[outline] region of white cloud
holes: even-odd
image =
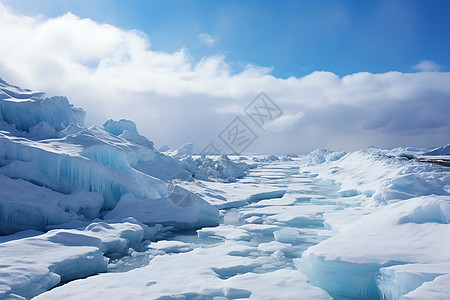
[[[67,95],[71,102],[87,111],[89,124],[101,124],[109,118],[128,118],[136,121],[139,130],[159,145],[167,144],[173,148],[192,139],[200,150],[218,135],[234,117],[232,113],[238,114],[244,108],[263,90],[284,111],[284,116],[273,123],[267,132],[258,131],[259,139],[247,150],[263,152],[304,152],[320,147],[350,150],[372,145],[387,147],[400,145],[433,146],[447,143],[450,138],[450,72],[424,72],[412,73],[390,72],[381,74],[361,73],[340,77],[330,72],[314,72],[304,77],[283,79],[272,76],[270,68],[250,65],[241,72],[233,73],[224,56],[209,56],[195,62],[185,49],[170,53],[152,50],[149,38],[139,31],[122,29],[88,19],[82,19],[70,13],[57,18],[28,17],[16,15],[0,3],[0,76],[8,82],[27,88],[46,91],[50,94]]]
[[[413,69],[422,72],[438,72],[442,70],[443,68],[443,66],[436,63],[430,60],[423,60],[417,64],[413,66]]]
[[[201,43],[211,47],[215,45],[218,40],[218,38],[214,38],[210,35],[206,33],[202,33],[198,35],[197,38]]]
[[[284,114],[272,121],[267,124],[266,127],[268,131],[278,132],[282,132],[290,129],[303,117],[304,113],[302,112],[296,112],[298,113],[290,114]]]

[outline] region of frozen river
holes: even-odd
[[[296,269],[293,259],[298,258],[305,249],[331,236],[332,232],[323,225],[323,212],[340,209],[335,200],[338,195],[336,186],[323,183],[307,173],[302,173],[296,160],[284,162],[264,163],[251,170],[248,176],[233,183],[203,182],[188,183],[185,187],[208,196],[219,206],[232,206],[221,210],[220,226],[204,228],[199,230],[166,234],[165,238],[157,242],[145,242],[147,249],[119,259],[112,259],[108,267],[109,274],[103,274],[72,282],[45,294],[41,295],[42,299],[62,297],[75,297],[85,294],[91,297],[117,296],[126,293],[131,297],[145,297],[166,299],[232,299],[253,297],[257,299],[326,299],[330,297],[323,291],[307,283],[307,277]],[[225,204],[218,204],[221,198]]]

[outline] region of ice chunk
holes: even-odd
[[[176,157],[181,158],[184,156],[188,156],[193,154],[193,150],[194,146],[192,142],[184,144],[181,146],[176,150],[174,152],[172,155]]]
[[[118,136],[122,134],[125,131],[138,135],[138,131],[137,130],[136,125],[133,121],[124,119],[117,121],[110,119],[103,124],[103,128],[108,132],[114,135]]]
[[[165,145],[161,147],[157,150],[161,152],[166,152],[170,150],[170,147],[167,145]]]
[[[10,124],[14,124],[17,129],[21,130],[28,131],[33,127],[38,125],[41,121],[45,121],[57,130],[61,130],[68,126],[71,122],[82,125],[84,124],[85,113],[82,109],[76,108],[70,105],[66,97],[58,97],[42,98],[43,93],[34,93],[28,90],[24,90],[3,82],[0,85],[0,119]]]
[[[204,228],[197,230],[198,238],[213,237],[219,237],[227,240],[246,241],[250,241],[251,237],[248,231],[242,228],[237,228],[231,225],[223,225],[218,227],[212,228]]]
[[[7,298],[11,295],[18,295],[23,297],[30,298],[53,287],[62,281],[67,281],[92,275],[106,270],[108,259],[103,256],[104,253],[125,252],[129,246],[142,241],[143,231],[140,226],[128,223],[114,224],[97,223],[91,225],[85,230],[54,230],[42,235],[7,242],[0,244],[0,266],[0,297]]]
[[[80,298],[95,299],[99,298],[140,299],[151,297],[157,299],[197,298],[202,299],[237,299],[241,298],[262,299],[331,299],[324,291],[312,286],[307,282],[307,278],[296,270],[288,269],[258,274],[253,271],[257,266],[267,262],[269,258],[253,258],[234,255],[229,254],[249,251],[251,247],[243,244],[243,242],[226,241],[214,247],[205,247],[197,248],[189,252],[167,255],[156,256],[149,265],[123,273],[110,273],[71,282],[39,296],[35,299],[71,299]]]
[[[441,300],[445,300],[450,298],[450,284],[449,286],[450,278],[450,274],[440,276],[436,277],[433,281],[426,282],[421,286],[415,290],[409,293],[402,297],[402,299],[407,300],[417,300],[426,299]]]
[[[252,167],[244,162],[238,161],[232,161],[227,155],[222,155],[216,159],[207,158],[206,156],[202,156],[194,160],[190,155],[185,155],[180,158],[179,162],[182,167],[193,175],[195,178],[203,180],[216,180],[224,182],[235,182],[237,178],[240,178],[246,175],[248,170]]]
[[[308,248],[296,262],[297,267],[308,275],[312,283],[326,290],[333,296],[361,298],[378,297],[378,292],[375,280],[380,268],[394,265],[411,263],[434,264],[450,261],[450,252],[441,250],[450,247],[449,240],[441,237],[450,235],[450,228],[448,224],[448,210],[450,206],[450,196],[425,196],[402,201],[388,205],[341,227],[339,234],[312,247]]]
[[[138,199],[130,194],[124,195],[114,209],[103,218],[108,219],[112,219],[119,220],[126,217],[132,217],[145,224],[152,225],[157,224],[172,225],[178,228],[196,228],[206,226],[216,226],[218,223],[219,213],[217,209],[198,196],[176,185],[174,189],[167,197],[156,199]]]
[[[283,243],[288,243],[292,244],[297,242],[297,240],[299,237],[299,233],[296,229],[292,228],[284,228],[282,229],[273,233],[275,240],[280,242]]]
[[[94,129],[84,130],[75,134],[59,139],[44,140],[39,142],[10,136],[0,133],[0,157],[4,162],[4,166],[0,169],[0,173],[13,178],[21,178],[63,193],[69,193],[83,189],[88,191],[97,192],[103,196],[105,209],[112,209],[123,194],[132,193],[139,198],[157,198],[166,196],[168,192],[167,184],[153,177],[131,168],[125,149],[129,146],[123,145],[123,141],[103,131]]]
[[[148,140],[147,138],[143,136],[127,130],[125,130],[118,136],[120,137],[137,145],[138,145],[152,149],[154,145],[152,141]]]
[[[380,274],[377,278],[377,284],[383,299],[390,300],[399,299],[401,298],[410,292],[415,290],[424,284],[424,282],[432,282],[436,277],[444,275],[450,275],[450,262],[443,262],[436,264],[414,264],[398,265],[380,269]],[[424,297],[420,299],[439,299],[436,297]]]
[[[92,220],[98,216],[103,203],[103,199],[99,194],[83,191],[67,195],[55,192],[46,188],[34,185],[28,182],[21,180],[13,180],[0,174],[0,234],[10,234],[22,230],[33,229],[43,231],[48,225],[65,223],[71,220]]]
[[[166,253],[178,253],[187,252],[193,250],[193,248],[190,244],[178,241],[159,241],[155,243],[151,243],[149,246],[149,249],[152,249],[164,251]]]
[[[57,132],[54,127],[49,124],[49,123],[45,121],[41,121],[39,124],[30,128],[28,136],[32,139],[41,139],[54,138],[57,136]]]
[[[305,164],[313,165],[322,164],[322,163],[336,161],[346,155],[346,152],[337,152],[324,149],[318,149],[301,158],[300,161]]]

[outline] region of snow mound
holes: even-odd
[[[333,296],[343,297],[364,298],[378,297],[378,289],[376,280],[381,268],[396,265],[416,263],[425,264],[448,264],[450,260],[450,252],[441,250],[450,248],[450,241],[441,237],[450,235],[449,218],[450,196],[425,196],[406,200],[390,204],[351,223],[342,227],[338,235],[309,248],[302,254],[302,258],[295,261],[298,268],[308,276],[313,284],[324,289]],[[395,293],[385,291],[385,281],[378,281],[381,285],[380,289],[384,294]]]
[[[369,148],[350,153],[337,160],[312,166],[308,161],[303,163],[303,170],[312,174],[317,174],[315,179],[331,182],[339,187],[342,195],[352,196],[361,195],[365,196],[372,201],[372,204],[377,205],[394,200],[400,200],[427,195],[449,195],[449,191],[446,186],[450,180],[450,173],[443,167],[435,165],[421,163],[415,160],[410,160],[386,155],[386,151],[374,148]]]
[[[246,175],[248,171],[253,166],[241,161],[232,161],[227,155],[222,155],[215,159],[209,158],[203,155],[199,158],[193,159],[189,154],[180,159],[180,163],[183,168],[192,174],[194,178],[205,180],[218,180],[224,182],[234,182],[238,179]]]
[[[43,93],[24,90],[6,83],[3,80],[0,84],[0,120],[10,124],[14,124],[18,130],[27,131],[38,125],[43,121],[47,123],[57,131],[64,129],[71,123],[75,123],[80,125],[84,125],[85,112],[81,109],[69,104],[67,98],[58,96],[47,98],[43,98]]]
[[[13,298],[18,296],[30,298],[46,291],[64,281],[82,278],[105,271],[109,260],[103,254],[120,253],[125,253],[129,247],[141,242],[144,233],[140,226],[128,223],[115,224],[93,223],[84,230],[53,230],[41,235],[7,242],[0,244],[0,266],[0,298]]]
[[[189,156],[193,154],[194,144],[191,142],[184,144],[178,148],[178,149],[173,152],[172,156],[179,158],[181,158],[185,156]]]
[[[336,161],[346,155],[346,152],[337,152],[329,150],[323,149],[318,149],[301,158],[300,160],[303,164],[310,165],[316,165],[328,162]]]
[[[447,144],[447,145],[440,147],[436,148],[431,151],[424,153],[424,155],[432,156],[445,155],[450,155],[450,144]]]
[[[132,217],[143,223],[151,226],[157,224],[161,224],[167,226],[173,226],[180,229],[199,228],[205,226],[217,226],[219,221],[219,211],[214,207],[198,196],[176,185],[174,189],[167,197],[156,199],[136,199],[133,195],[129,194],[124,195],[114,209],[103,218],[109,220],[120,220],[126,217]]]

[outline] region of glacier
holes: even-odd
[[[319,149],[305,155],[204,155],[194,153],[194,143],[187,143],[172,151],[167,147],[156,147],[152,141],[139,133],[137,125],[131,119],[108,120],[100,126],[84,126],[85,111],[75,107],[64,97],[45,97],[45,93],[26,90],[0,80],[0,299],[71,299],[115,298],[199,299],[450,299],[450,271],[449,241],[450,231],[450,171],[448,167],[448,145],[432,149],[406,147],[391,149],[368,148],[348,153]]]

